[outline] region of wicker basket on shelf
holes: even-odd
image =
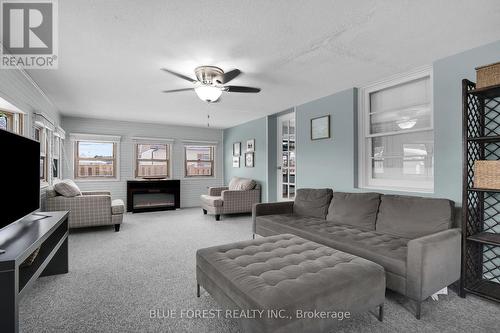
[[[500,85],[500,62],[495,63],[479,67],[476,68],[476,88],[482,88],[496,85]]]
[[[500,189],[500,161],[494,160],[477,160],[474,165],[474,188],[491,189]]]

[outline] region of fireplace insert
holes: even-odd
[[[172,210],[180,207],[180,180],[132,180],[127,182],[127,211],[135,213],[140,212],[166,210]]]

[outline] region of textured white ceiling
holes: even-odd
[[[211,126],[225,128],[272,113],[348,88],[423,65],[429,64],[434,60],[500,39],[500,0],[422,0],[296,1],[288,0],[190,1],[72,0],[59,2],[59,70],[29,70],[30,74],[64,115],[113,119],[206,126],[207,111],[211,113]],[[261,94],[224,94],[220,104],[207,104],[199,100],[193,92],[162,94],[161,90],[189,87],[189,83],[159,70],[166,67],[194,77],[193,69],[199,65],[216,65],[225,70],[238,68],[245,73],[230,84],[262,87]]]

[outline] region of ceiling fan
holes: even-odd
[[[251,93],[256,93],[260,92],[260,88],[240,86],[226,85],[229,82],[240,75],[241,71],[236,68],[225,73],[222,69],[214,66],[199,66],[194,71],[197,79],[196,80],[184,75],[165,68],[161,68],[162,70],[192,83],[194,87],[162,91],[165,93],[169,93],[194,90],[200,99],[210,103],[217,102],[221,96],[222,92]]]

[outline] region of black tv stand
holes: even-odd
[[[2,246],[5,252],[0,255],[0,326],[2,332],[19,332],[18,303],[39,276],[63,274],[68,272],[68,212],[44,212],[44,218],[38,220],[36,214],[32,214],[8,226],[0,231],[0,237],[4,242]],[[22,266],[23,262],[39,247],[38,255],[30,266]]]

